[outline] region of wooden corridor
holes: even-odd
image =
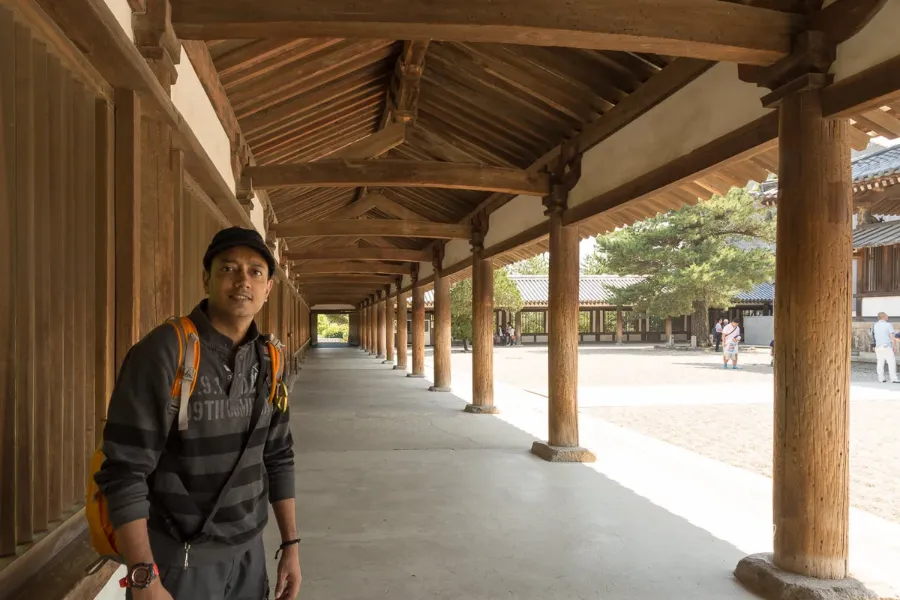
[[[116,369],[130,346],[162,319],[190,309],[201,298],[200,257],[213,232],[228,224],[256,228],[278,259],[277,286],[259,322],[287,345],[294,370],[315,340],[318,312],[351,311],[351,342],[382,360],[383,370],[410,368],[409,387],[424,375],[424,291],[435,289],[433,392],[451,392],[449,292],[453,282],[472,276],[476,364],[469,414],[495,413],[491,354],[493,269],[550,250],[549,437],[531,444],[533,454],[554,462],[591,461],[593,455],[579,446],[577,398],[578,241],[776,174],[780,182],[778,208],[775,555],[770,559],[779,572],[847,583],[847,487],[851,216],[850,149],[864,149],[874,136],[900,137],[900,55],[894,39],[900,0],[761,0],[587,0],[562,6],[553,0],[458,1],[439,9],[417,1],[290,3],[272,0],[0,0],[0,295],[0,311],[9,326],[0,330],[0,599],[34,579],[56,551],[84,537],[82,506],[87,458],[97,442]],[[406,337],[407,310],[412,311],[412,351],[393,342]],[[757,563],[743,561],[744,583],[754,588]]]

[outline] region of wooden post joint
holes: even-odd
[[[484,249],[484,244],[489,228],[489,214],[485,211],[480,211],[473,216],[472,221],[472,230],[470,242],[472,247],[473,254],[482,252]]]
[[[762,105],[767,108],[776,108],[784,98],[805,91],[822,89],[833,82],[834,76],[829,71],[836,57],[836,46],[823,31],[809,30],[803,32],[796,37],[793,53],[768,67],[745,65],[739,65],[739,76],[741,80],[755,84],[773,91],[761,99]]]
[[[434,274],[439,277],[442,269],[443,262],[445,255],[445,243],[435,243],[433,253],[432,263],[434,270]]]
[[[411,276],[411,282],[414,287],[418,285],[419,275],[420,263],[417,262],[412,264],[411,269],[410,278]]]
[[[402,276],[397,276],[396,279],[396,285],[398,298],[398,300],[401,293],[403,280]]]
[[[181,43],[176,36],[171,21],[171,7],[170,0],[146,0],[144,11],[133,14],[133,24],[135,44],[141,54],[147,61],[159,81],[168,93],[177,79],[176,65],[180,64],[181,48]]]
[[[550,172],[550,194],[543,198],[543,203],[546,209],[544,215],[560,214],[566,211],[569,192],[576,186],[581,176],[581,168],[582,156],[575,143],[567,142],[562,145],[556,162]]]

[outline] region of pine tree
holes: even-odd
[[[708,307],[728,308],[736,295],[774,277],[774,260],[775,222],[770,212],[757,204],[752,195],[742,189],[734,188],[725,196],[715,196],[710,200],[643,220],[625,228],[598,237],[594,252],[585,259],[581,269],[587,274],[639,275],[645,277],[640,283],[616,292],[614,301],[619,304],[633,306],[636,310],[653,316],[672,317],[692,313],[692,333],[702,345],[708,338]]]
[[[462,340],[466,351],[468,351],[468,343],[472,338],[472,279],[468,278],[453,285],[450,292],[451,318],[451,332],[453,339]],[[493,295],[494,309],[499,310],[519,311],[523,305],[523,301],[516,285],[509,277],[505,269],[499,269],[494,272],[494,291]]]
[[[512,264],[507,267],[507,271],[511,274],[526,275],[549,275],[549,254],[543,253],[516,263]]]

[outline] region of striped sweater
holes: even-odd
[[[273,411],[267,400],[273,374],[264,343],[254,323],[243,343],[234,349],[231,340],[214,329],[205,314],[205,300],[190,315],[200,336],[201,357],[196,386],[189,403],[190,422],[187,431],[178,432],[177,407],[173,405],[171,390],[178,364],[178,341],[173,327],[161,325],[132,347],[123,363],[109,405],[102,449],[106,459],[94,479],[108,501],[110,518],[115,528],[132,521],[147,518],[156,561],[166,559],[187,564],[189,547],[192,558],[214,562],[241,551],[260,535],[268,519],[268,503],[294,497],[293,447],[288,412]],[[225,484],[237,466],[245,445],[246,453],[231,487],[207,522]],[[263,405],[256,427],[250,432],[255,403]],[[183,548],[184,556],[158,556]]]

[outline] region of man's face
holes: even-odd
[[[234,247],[220,253],[213,259],[209,273],[204,273],[204,287],[209,299],[210,307],[218,312],[234,317],[254,317],[262,308],[274,283],[268,276],[268,266],[262,255],[248,247]]]

